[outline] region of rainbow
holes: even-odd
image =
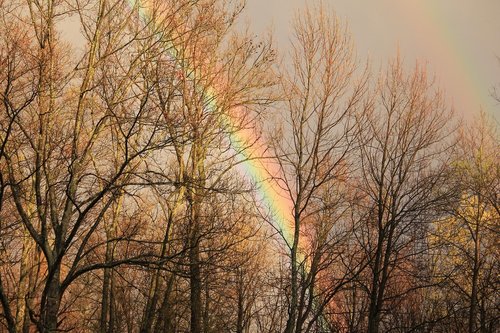
[[[485,85],[480,75],[476,62],[465,47],[463,42],[451,28],[451,24],[446,20],[446,16],[438,1],[405,1],[403,2],[394,2],[398,12],[402,14],[406,22],[411,22],[410,26],[418,37],[416,41],[422,50],[428,48],[440,51],[436,53],[439,58],[439,63],[444,65],[438,71],[446,70],[457,76],[454,84],[462,96],[467,96],[469,101],[470,105],[458,105],[460,113],[470,115],[476,112],[479,108],[483,107],[485,102],[489,99],[488,94],[490,88]],[[468,107],[476,108],[473,110],[467,110]]]
[[[287,192],[275,181],[280,173],[277,165],[272,163],[265,144],[258,136],[253,129],[240,129],[238,125],[237,111],[230,114],[224,113],[222,117],[222,126],[229,129],[229,138],[233,151],[237,153],[237,170],[250,182],[257,187],[258,208],[271,222],[272,227],[281,235],[283,240],[289,248],[293,242],[294,229],[292,219],[293,202]],[[147,4],[150,0],[127,0],[128,4],[139,13],[140,18],[147,24],[156,24],[153,12]],[[217,91],[216,87],[202,87],[207,110],[214,110],[218,108]],[[178,60],[181,54],[181,50],[177,49],[173,43],[166,41],[170,55],[174,60]],[[195,71],[184,63],[181,69],[190,79]],[[155,28],[162,28],[155,25]]]

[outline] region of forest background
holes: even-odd
[[[407,63],[400,51],[374,65],[356,47],[347,25],[327,4],[316,3],[300,8],[288,28],[289,47],[276,47],[272,33],[257,34],[244,24],[245,2],[227,0],[133,1],[119,0],[0,0],[0,276],[1,330],[8,332],[285,332],[496,332],[499,326],[498,233],[500,218],[500,167],[498,123],[488,105],[498,108],[500,97],[494,83],[477,94],[482,85],[464,86],[452,103],[425,61]],[[487,95],[490,102],[462,111]],[[498,71],[498,65],[493,63],[490,72]]]

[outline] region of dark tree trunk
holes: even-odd
[[[199,257],[199,244],[195,244],[191,246],[189,251],[190,267],[189,275],[190,287],[190,292],[191,326],[190,333],[201,333],[202,310],[201,293],[201,279]]]
[[[1,275],[0,276],[0,301],[2,305],[3,311],[4,316],[7,322],[7,328],[9,333],[16,333],[16,325],[15,320],[12,314],[9,303],[4,291],[3,286]]]
[[[298,269],[297,262],[298,248],[300,232],[300,217],[296,214],[294,218],[294,227],[295,227],[293,244],[291,250],[291,291],[289,309],[288,317],[284,333],[294,333],[297,319],[298,299]],[[296,204],[295,210],[297,213],[300,209],[300,206]],[[298,204],[300,201],[300,197],[298,197],[297,202]]]
[[[48,282],[45,298],[42,304],[41,312],[40,329],[42,333],[49,333],[58,331],[58,315],[60,306],[61,296],[60,269],[58,266],[51,277]]]

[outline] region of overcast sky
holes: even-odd
[[[493,85],[500,84],[500,63],[497,58],[500,54],[500,0],[322,0],[325,4],[335,10],[336,14],[347,23],[356,45],[358,55],[362,58],[370,57],[373,69],[377,69],[389,58],[395,55],[399,45],[400,53],[407,66],[414,66],[416,60],[427,63],[429,71],[435,74],[439,84],[445,91],[449,105],[454,105],[458,114],[472,115],[481,107],[500,120],[500,105],[490,97]],[[279,49],[285,51],[289,40],[290,22],[295,12],[313,0],[248,0],[246,15],[254,31],[260,33],[272,26]]]

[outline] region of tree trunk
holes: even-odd
[[[196,243],[191,245],[189,252],[190,266],[189,276],[190,286],[190,294],[191,324],[190,333],[201,333],[202,310],[201,293],[202,289],[201,284],[201,279],[199,257],[199,246],[195,240]]]
[[[103,285],[102,289],[101,310],[100,325],[99,329],[100,333],[108,333],[108,327],[111,327],[111,323],[108,320],[110,309],[110,298],[111,290],[110,290],[112,270],[111,268],[105,268],[104,270]],[[109,242],[106,247],[106,260],[107,262],[111,260],[111,247]]]
[[[368,314],[368,324],[367,333],[378,333],[379,328],[380,316],[380,311],[378,301],[379,299],[378,294],[379,296],[380,269],[382,257],[383,245],[383,231],[379,231],[378,241],[372,277],[372,285],[369,297],[370,299]]]
[[[204,289],[205,293],[204,297],[205,305],[204,303],[203,314],[203,331],[204,333],[208,333],[211,331],[210,328],[210,293],[209,284],[205,282]]]
[[[190,317],[190,333],[201,333],[202,327],[202,301],[201,297],[202,293],[202,288],[200,260],[199,237],[199,224],[198,203],[196,202],[195,195],[196,191],[195,189],[191,189],[193,195],[190,199],[190,210],[191,220],[190,218],[191,229],[189,255],[189,272],[190,294],[190,308],[191,312]]]
[[[161,286],[160,270],[155,270],[152,277],[151,281],[148,295],[148,299],[145,308],[143,318],[140,330],[141,333],[149,333],[153,325],[154,317],[156,311],[158,300],[158,293]]]
[[[479,267],[479,259],[480,255],[479,253],[480,249],[479,236],[479,223],[477,222],[475,233],[474,248],[474,261],[473,265],[472,288],[471,293],[469,313],[468,324],[468,333],[475,333],[476,323],[477,304],[478,294]]]
[[[145,309],[140,331],[142,333],[149,333],[153,327],[156,318],[156,321],[160,320],[160,315],[155,316],[157,305],[159,300],[162,283],[161,275],[162,269],[161,271],[162,264],[160,264],[160,267],[153,272],[153,276],[151,280],[149,293],[148,298]],[[169,216],[168,221],[163,240],[162,245],[160,258],[163,260],[167,253],[167,245],[169,241],[170,227],[173,221],[173,212]],[[169,280],[169,284],[172,279],[172,276]],[[172,287],[171,286],[167,286],[167,289]],[[162,305],[165,304],[165,300]],[[161,308],[159,311],[161,312]]]
[[[34,243],[26,229],[25,228],[24,232],[20,271],[18,297],[18,302],[16,312],[16,328],[18,332],[29,332],[29,328],[30,320],[26,302],[32,288],[31,283],[31,262],[33,254],[33,249]]]
[[[41,314],[42,313],[40,324],[41,325],[40,329],[42,333],[46,333],[57,332],[58,320],[58,316],[61,298],[60,270],[58,266],[55,270],[53,275],[48,283],[46,293],[45,300],[42,304]]]
[[[244,329],[245,306],[244,297],[243,273],[239,271],[237,273],[237,291],[238,289],[237,298],[237,314],[236,333],[243,333]]]
[[[0,273],[0,301],[2,305],[3,310],[3,314],[7,322],[7,328],[9,333],[15,333],[17,332],[16,328],[16,324],[13,316],[11,311],[9,303],[4,291],[3,286],[2,277]]]
[[[167,282],[167,286],[164,294],[162,303],[158,312],[158,319],[155,325],[154,330],[155,333],[172,332],[174,331],[172,322],[173,322],[174,313],[172,309],[172,303],[170,299],[175,280],[175,275],[171,274]]]
[[[300,217],[296,214],[294,218],[294,228],[295,226],[294,235],[294,239],[291,251],[291,291],[288,317],[285,329],[285,333],[294,333],[296,323],[297,319],[298,297],[298,271],[297,262],[298,248],[300,232]],[[300,209],[297,203],[295,210],[297,213]],[[300,196],[297,200],[298,204],[300,201]]]
[[[186,191],[188,206],[189,226],[190,230],[189,239],[189,271],[190,293],[190,308],[191,312],[190,317],[190,333],[202,333],[202,286],[200,257],[201,217],[201,206],[203,198],[203,192],[202,190],[205,186],[204,162],[205,158],[203,143],[201,142],[202,138],[197,128],[193,129],[195,140],[192,150],[191,167],[191,177],[186,177],[193,182]]]

